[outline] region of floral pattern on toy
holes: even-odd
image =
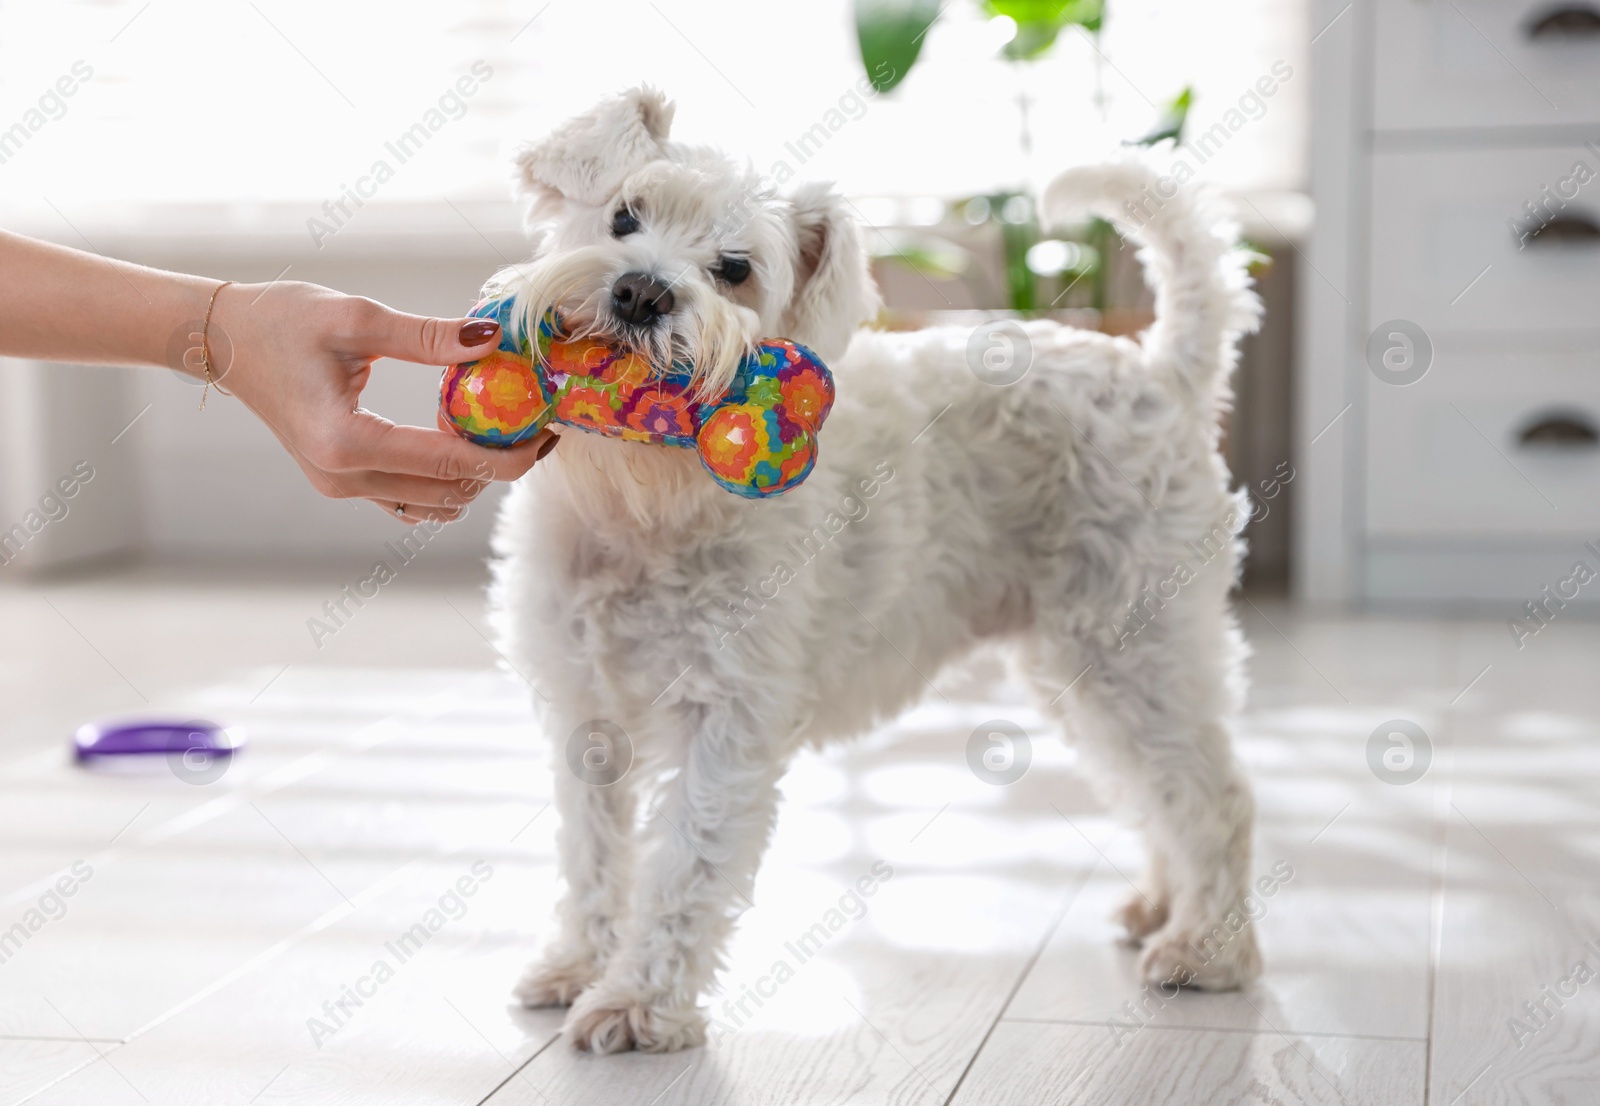
[[[675,363],[668,371],[656,371],[647,359],[591,338],[566,339],[561,333],[558,320],[547,313],[537,327],[537,346],[544,382],[555,405],[555,419],[560,422],[626,440],[693,448],[704,405],[693,393],[691,371]]]
[[[817,457],[817,432],[833,405],[834,389],[831,374],[807,348],[782,338],[762,341],[742,365],[726,397],[703,417],[697,440],[701,460],[723,488],[751,499],[779,494],[799,484],[810,474]]]
[[[473,309],[472,316],[496,319],[502,325],[500,346],[485,358],[447,369],[441,384],[441,412],[462,436],[486,446],[509,446],[530,439],[552,421],[627,440],[697,449],[706,470],[723,488],[747,498],[778,495],[802,483],[816,463],[818,430],[831,409],[835,389],[829,369],[804,346],[781,338],[762,341],[744,361],[725,395],[706,401],[695,394],[691,369],[679,363],[660,371],[635,354],[592,339],[567,339],[552,314],[541,319],[531,342],[521,332],[521,322],[512,318],[512,299],[483,301]]]
[[[471,317],[495,319],[501,325],[501,336],[497,349],[482,359],[448,368],[441,381],[441,414],[464,437],[484,446],[509,447],[534,438],[549,422],[554,411],[551,401],[529,352],[529,344],[520,336],[521,324],[511,319],[513,302],[507,299],[483,301],[472,310]]]

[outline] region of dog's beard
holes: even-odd
[[[608,306],[616,261],[599,247],[584,247],[503,270],[487,284],[487,295],[515,295],[513,318],[519,320],[525,334],[534,334],[540,319],[552,310],[558,313],[569,339],[590,338],[621,346],[645,357],[658,372],[668,372],[674,363],[690,365],[694,394],[704,401],[722,396],[730,387],[744,359],[754,350],[756,314],[718,296],[670,284],[681,300],[673,312],[661,320],[662,325],[635,326],[614,318]]]

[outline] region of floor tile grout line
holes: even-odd
[[[121,1069],[109,1057],[122,1046],[114,1045],[102,1051],[88,1039],[56,1004],[47,996],[40,996],[45,1005],[50,1007],[57,1017],[77,1034],[82,1041],[94,1051],[98,1060],[103,1060],[110,1069],[142,1100],[148,1104],[150,1100],[143,1093]]]
[[[1343,1040],[1385,1041],[1398,1043],[1425,1044],[1429,1038],[1416,1036],[1372,1034],[1297,1030],[1287,1026],[1283,1031],[1298,1037]],[[1161,1025],[1145,1023],[1143,1029],[1156,1030],[1198,1032],[1212,1032],[1272,1036],[1275,1031],[1240,1027],[1200,1025]],[[1104,1028],[1107,1022],[1082,1019],[1031,1017],[1003,1017],[1002,1021],[1017,1024],[1068,1025],[1082,1027]]]
[[[13,1100],[10,1106],[21,1106],[77,1075],[105,1057],[97,1054],[93,1059],[85,1060],[53,1078],[31,1091],[26,1093],[20,1098]],[[127,1039],[110,1044],[107,1050],[107,1054],[127,1045]]]
[[[1073,905],[1088,885],[1102,858],[1097,857],[1090,862],[1069,892],[1055,916],[1047,927],[1036,948],[1024,965],[991,1024],[987,1028],[942,1105],[951,1106],[965,1081],[997,1028],[1006,1018],[1006,1013],[1029,977]]]
[[[1311,1073],[1319,1076],[1333,1092],[1343,1106],[1349,1105],[1338,1085],[1322,1071],[1315,1057],[1307,1055],[1298,1045],[1306,1040],[1302,1037],[1299,1043],[1290,1038],[1283,1029],[1274,1025],[1261,1008],[1251,1001],[1247,995],[1241,992],[1240,997],[1273,1031],[1297,1056],[1304,1060]]]
[[[551,1033],[550,1038],[530,1055],[522,1064],[514,1066],[513,1070],[482,1099],[475,1106],[488,1106],[492,1099],[497,1095],[515,1078],[520,1074],[540,1056],[551,1048],[562,1036],[561,1030],[557,1029]]]

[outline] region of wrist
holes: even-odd
[[[224,297],[237,285],[219,280],[183,276],[171,291],[171,300],[159,314],[167,327],[158,359],[161,363],[199,382],[206,381],[208,362],[211,383],[215,384],[232,364],[233,346],[228,334],[219,322]]]

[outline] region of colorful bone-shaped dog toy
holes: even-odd
[[[552,421],[623,439],[696,449],[706,469],[723,488],[748,498],[778,495],[802,483],[815,464],[818,432],[834,401],[831,372],[807,347],[781,338],[763,341],[747,356],[724,396],[697,398],[689,367],[677,363],[659,372],[640,356],[593,339],[565,340],[555,318],[546,314],[537,327],[535,351],[514,315],[512,298],[486,300],[475,307],[471,316],[496,319],[502,327],[499,348],[484,358],[447,369],[441,384],[441,412],[461,436],[483,445],[507,447],[530,439]]]

